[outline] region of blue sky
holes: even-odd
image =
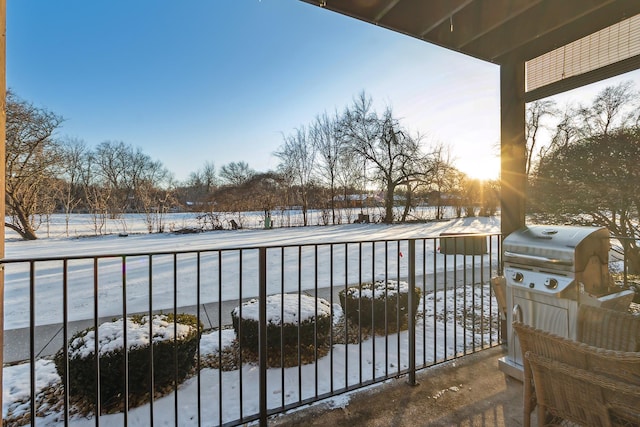
[[[294,0],[11,0],[7,2],[7,85],[20,97],[66,118],[57,136],[79,138],[94,146],[106,140],[126,142],[160,161],[181,181],[208,161],[218,166],[234,161],[244,161],[260,172],[277,167],[277,160],[271,155],[281,145],[284,135],[312,122],[316,115],[343,109],[363,89],[373,98],[380,110],[389,104],[406,127],[425,136],[425,144],[443,143],[451,147],[451,154],[459,168],[473,176],[497,175],[496,145],[499,140],[499,67]],[[571,95],[579,97],[592,92],[586,91]]]

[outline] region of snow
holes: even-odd
[[[3,417],[6,416],[6,408],[11,405],[14,406],[14,412],[19,414],[29,411],[30,406],[28,402],[24,403],[30,396],[30,384],[29,380],[30,372],[30,365],[27,363],[3,368]],[[46,359],[40,359],[36,361],[35,371],[36,373],[35,383],[36,395],[42,390],[61,381],[57,372],[53,361]]]
[[[267,323],[278,325],[282,323],[296,325],[308,320],[312,320],[317,316],[327,317],[331,315],[331,307],[329,302],[321,298],[315,298],[302,294],[269,295],[266,299]],[[259,322],[259,299],[253,299],[242,304],[242,318]],[[233,311],[235,317],[240,317],[240,307],[236,307]]]
[[[201,354],[205,354],[214,355],[223,349],[231,346],[236,337],[233,329],[224,329],[221,330],[203,334],[200,340],[200,350]]]
[[[409,287],[408,283],[404,281],[387,280],[386,282],[382,281],[376,281],[373,285],[365,286],[364,284],[361,290],[360,287],[352,287],[347,290],[347,294],[353,298],[358,299],[364,298],[369,300],[374,299],[382,299],[386,297],[395,297],[397,293],[408,293]]]
[[[129,237],[107,236],[79,238],[65,237],[63,220],[54,215],[48,237],[35,241],[22,241],[10,236],[6,243],[6,257],[27,259],[54,256],[83,256],[105,254],[114,257],[100,260],[98,287],[94,290],[93,261],[69,261],[69,320],[93,319],[94,291],[99,292],[100,316],[117,316],[122,307],[122,271],[126,271],[127,313],[148,311],[148,278],[150,265],[147,257],[128,256],[122,265],[122,253],[224,249],[220,257],[203,252],[200,259],[202,271],[215,270],[221,261],[224,286],[214,278],[204,277],[200,296],[202,301],[233,301],[257,296],[257,251],[250,248],[275,245],[327,244],[341,242],[371,242],[375,240],[394,240],[388,244],[345,244],[332,247],[335,263],[353,256],[376,260],[371,276],[362,280],[371,282],[386,279],[385,262],[389,271],[407,275],[405,242],[395,243],[399,239],[436,237],[442,232],[499,233],[499,221],[494,218],[469,218],[440,222],[395,225],[363,224],[283,229],[222,231],[196,234],[133,234],[144,229],[134,217],[126,218]],[[408,367],[408,333],[404,332],[371,338],[355,345],[334,345],[331,353],[313,363],[299,367],[268,370],[268,408],[295,403],[333,390],[355,385]],[[158,400],[154,406],[154,425],[193,425],[197,416],[197,393],[201,388],[203,404],[201,416],[204,426],[234,421],[241,415],[259,411],[258,387],[259,371],[255,365],[246,364],[239,370],[224,372],[208,368],[183,383],[178,390],[180,407],[179,420],[174,420],[174,392]],[[452,328],[453,308],[464,310],[461,289],[457,292],[432,292],[422,296],[418,310],[425,315],[417,319],[416,346],[421,360],[435,360],[463,350],[463,346],[492,338],[474,334],[472,328]],[[277,295],[285,293],[285,307],[290,293],[295,293],[296,316],[299,293],[313,288],[316,276],[328,283],[356,283],[361,273],[350,265],[335,267],[332,279],[328,265],[315,265],[314,250],[295,248],[292,252],[278,250],[268,255],[269,268],[275,272],[268,284],[268,292]],[[153,257],[154,292],[153,299],[154,309],[173,308],[175,279],[179,306],[194,304],[197,292],[194,286],[196,265],[194,257],[187,254],[178,256],[177,279],[174,275],[172,255]],[[55,325],[62,320],[61,266],[52,262],[38,264],[36,275],[36,324]],[[5,275],[5,329],[14,329],[29,326],[29,282],[27,265],[7,264]],[[3,367],[3,413],[29,410],[30,364]],[[204,334],[200,342],[201,356],[214,355],[232,343],[235,337],[233,330],[225,329]],[[36,392],[60,381],[52,360],[40,359],[36,361]],[[437,265],[428,266],[437,272],[468,265],[467,257],[437,256]],[[131,409],[128,414],[129,425],[149,425],[149,409],[147,405]],[[80,216],[70,225],[75,236],[92,233],[88,216]],[[38,419],[37,425],[50,426],[61,425],[60,413],[50,413]],[[100,417],[100,426],[120,426],[123,422],[122,413]],[[147,327],[140,327],[140,336],[127,334],[127,342],[148,342]],[[269,303],[270,319],[275,321],[280,314],[280,304],[274,297]],[[336,407],[348,406],[349,396],[345,394],[331,398],[328,402]],[[71,426],[94,426],[96,421],[75,416],[70,421]],[[167,224],[189,224],[185,214],[167,218]],[[425,250],[432,254],[437,253],[437,239],[426,241]],[[488,287],[466,290],[488,299]],[[238,249],[245,249],[242,255],[243,271],[237,271]],[[303,309],[302,321],[315,311],[315,298],[312,309]],[[104,348],[114,348],[122,342],[115,340],[104,343]],[[333,319],[340,319],[340,306],[333,305]],[[435,336],[447,345],[434,347]],[[117,320],[106,328],[122,329]],[[318,309],[331,311],[328,304],[320,303]],[[245,307],[242,316],[250,316],[250,307]],[[298,281],[298,264],[303,272]],[[238,383],[241,377],[243,386],[241,394]],[[221,386],[224,391],[220,397],[217,392]],[[280,384],[284,377],[285,393]],[[167,328],[167,334],[173,333],[173,328]],[[217,402],[222,399],[222,412]]]
[[[113,321],[100,324],[98,328],[98,334],[99,340],[98,349],[100,356],[121,350],[124,346],[123,340],[124,320],[120,318]],[[185,338],[195,330],[195,326],[177,323],[174,331],[174,323],[167,321],[167,315],[154,315],[152,319],[153,339],[154,343],[173,340],[175,336],[179,339]],[[149,333],[149,316],[144,316],[139,320],[127,316],[127,349],[131,350],[146,347],[150,344]],[[95,346],[95,330],[86,330],[73,338],[70,345],[69,358],[86,358],[94,354]]]

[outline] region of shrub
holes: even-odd
[[[153,334],[153,379],[154,389],[158,390],[173,384],[174,378],[179,384],[194,367],[194,356],[198,348],[202,324],[198,325],[196,316],[184,314],[160,314],[152,316]],[[100,401],[106,412],[119,405],[125,390],[125,377],[123,336],[124,322],[121,318],[99,325],[98,330],[98,346],[100,377]],[[130,405],[133,406],[150,392],[151,385],[151,351],[149,335],[149,316],[132,316],[127,318],[128,386]],[[70,395],[95,401],[97,389],[96,385],[95,328],[89,328],[75,334],[68,343],[69,369],[69,391]],[[55,355],[55,362],[58,373],[63,376],[65,367],[64,354],[62,349]],[[178,336],[174,341],[174,318]]]
[[[408,297],[409,287],[408,282],[389,280],[385,282],[380,280],[373,283],[366,283],[343,290],[339,294],[340,302],[346,317],[353,323],[362,327],[380,329],[386,326],[391,330],[406,329],[406,324],[408,312]],[[413,296],[414,314],[418,306],[422,290],[416,287]]]
[[[297,355],[299,349],[311,349],[326,344],[331,326],[331,308],[329,302],[321,298],[317,299],[306,295],[290,294],[267,296],[267,346],[269,350],[271,359],[270,366],[277,365],[277,360],[273,360],[280,354],[280,349],[284,349],[285,353],[293,351]],[[240,317],[240,305],[231,312],[234,330],[242,349],[257,353],[258,349],[259,326],[258,319],[259,302],[256,298],[242,304],[242,317]]]

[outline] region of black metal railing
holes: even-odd
[[[636,301],[640,300],[640,240],[636,238],[611,236],[611,253],[609,261],[609,271],[615,284],[623,288],[632,288],[636,293]]]
[[[409,384],[415,384],[415,371],[500,344],[500,313],[490,285],[490,278],[501,273],[500,238],[498,234],[458,235],[425,238],[163,252],[2,260],[5,270],[5,365],[20,372],[29,392],[19,399],[5,399],[5,421],[44,418],[66,425],[71,417],[89,416],[96,426],[115,422],[127,425],[153,425],[154,419],[179,425],[236,425],[258,420],[264,426],[268,416],[392,378],[407,376]],[[152,316],[159,313],[171,314],[174,380],[167,386],[157,387],[153,379],[170,362],[154,363],[154,345],[148,346],[150,384],[146,399],[130,396],[129,387],[137,375],[130,365],[136,340],[127,320],[116,334],[126,344],[121,369],[125,385],[118,402],[102,400],[104,343],[113,339],[104,336],[99,326],[118,318]],[[67,346],[77,332],[93,327],[93,378],[97,384],[94,398],[82,400],[69,391],[74,359]],[[203,328],[191,375],[181,384],[177,373],[179,314],[192,314]],[[238,318],[252,320],[251,304],[258,304],[256,352],[236,338],[250,336],[249,324],[238,320],[232,330],[234,308]],[[294,346],[286,346],[286,317],[294,317]],[[58,351],[58,380],[42,383],[41,377],[51,378],[52,356]],[[385,283],[377,297],[365,299],[373,282]],[[331,307],[328,331],[320,320],[325,306]],[[55,406],[43,396],[57,391],[61,403]],[[351,306],[343,301],[351,290],[360,297]],[[151,342],[159,332],[150,320],[147,334]],[[406,287],[407,301],[403,303],[400,296]],[[19,374],[11,374],[12,381],[20,382]],[[280,306],[271,306],[271,299],[281,301]],[[377,299],[383,301],[381,310],[375,306]],[[273,341],[281,343],[279,348],[272,348]]]

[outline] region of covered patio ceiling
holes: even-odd
[[[301,0],[308,3],[385,28],[498,65],[534,62],[543,55],[581,40],[580,52],[570,52],[573,57],[581,55],[579,61],[583,62],[604,56],[608,56],[610,63],[577,74],[547,79],[541,83],[539,79],[540,67],[549,67],[548,59],[539,61],[535,65],[538,80],[536,86],[526,89],[525,98],[527,102],[553,95],[640,68],[640,20],[633,21],[622,29],[614,26],[640,13],[640,1],[636,0]],[[616,44],[615,49],[627,52],[611,54],[609,50],[612,44]],[[609,34],[597,34],[609,28]]]
[[[306,2],[441,46],[487,61],[499,64],[516,60],[526,61],[630,17],[640,13],[640,1],[636,0],[338,0],[301,0]]]

